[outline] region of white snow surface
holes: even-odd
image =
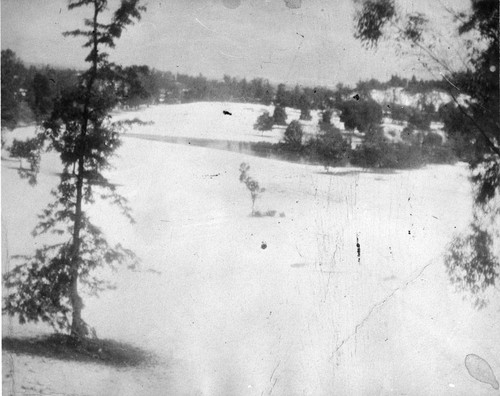
[[[286,126],[275,125],[271,131],[258,131],[253,128],[258,116],[267,111],[272,115],[274,111],[274,105],[267,106],[258,104],[222,102],[199,102],[193,103],[152,106],[135,111],[115,112],[113,119],[117,120],[132,119],[136,118],[148,123],[148,125],[135,126],[130,132],[136,134],[171,137],[250,142],[258,142],[262,141],[276,143],[282,140]],[[311,110],[311,120],[301,122],[306,138],[317,133],[320,114],[319,110]],[[287,115],[287,123],[300,118],[300,110],[292,108],[285,108]],[[343,131],[344,125],[335,113],[332,117],[332,123]],[[231,113],[225,115],[224,111]]]
[[[447,92],[435,90],[427,93],[415,93],[409,92],[403,87],[397,87],[395,88],[388,88],[384,90],[373,90],[369,93],[372,99],[383,105],[388,104],[397,104],[397,105],[413,107],[417,108],[422,106],[422,104],[433,104],[437,110],[442,105],[453,101],[452,96]],[[457,98],[457,100],[460,105],[467,106],[467,103],[471,98],[464,94],[460,94]]]
[[[137,118],[145,122],[152,122],[152,124],[143,126],[135,126],[131,132],[148,135],[154,135],[174,137],[243,141],[248,141],[252,142],[263,141],[278,142],[282,137],[285,127],[277,127],[270,131],[260,132],[252,128],[258,116],[266,111],[273,113],[275,107],[269,106],[241,103],[204,102],[200,103],[194,103],[154,106],[130,112],[116,113],[113,119],[117,120]],[[231,113],[224,115],[224,111]]]
[[[125,137],[108,175],[130,202],[137,223],[129,224],[116,209],[100,202],[88,209],[91,217],[106,233],[110,240],[132,249],[143,259],[139,273],[124,269],[110,275],[118,289],[103,293],[99,298],[87,297],[84,318],[95,327],[100,337],[129,342],[155,352],[162,360],[154,367],[122,369],[22,355],[3,354],[3,390],[5,394],[140,395],[462,395],[493,394],[493,388],[470,377],[464,365],[465,356],[473,352],[488,361],[498,378],[500,372],[499,295],[495,291],[487,308],[477,310],[454,289],[447,276],[442,256],[454,233],[464,229],[471,217],[471,191],[466,166],[430,166],[414,171],[375,172],[354,168],[337,168],[327,175],[322,167],[266,159],[225,151]],[[255,141],[261,140],[251,128],[263,106],[243,104],[197,103],[186,105],[160,106],[118,116],[155,120],[156,125],[134,128],[133,133]],[[16,174],[17,161],[2,160],[2,271],[9,269],[8,255],[31,253],[41,243],[29,236],[39,213],[51,199],[49,192],[58,182],[59,160],[53,153],[43,157],[38,186],[32,188]],[[255,206],[260,211],[277,210],[276,217],[250,217],[250,194],[238,179],[240,163],[250,163],[250,173],[266,190]],[[18,325],[16,321],[3,317],[3,335],[37,335],[51,330],[39,325]],[[32,133],[30,127],[11,133],[9,137]],[[223,116],[221,109],[231,111],[233,116]]]

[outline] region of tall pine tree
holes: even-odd
[[[42,213],[34,234],[52,233],[58,236],[58,243],[38,249],[33,256],[17,257],[20,263],[4,276],[6,285],[10,290],[5,299],[4,311],[10,315],[18,315],[20,322],[41,320],[50,324],[58,330],[67,331],[76,339],[82,339],[92,334],[92,330],[82,319],[83,302],[80,287],[85,288],[91,293],[96,294],[110,286],[106,281],[93,275],[93,270],[104,265],[114,266],[127,260],[135,264],[136,258],[132,252],[119,245],[111,247],[99,228],[91,222],[85,211],[86,207],[94,202],[96,194],[121,207],[124,214],[132,220],[125,199],[117,193],[116,188],[101,172],[110,167],[109,159],[120,145],[119,134],[125,123],[113,123],[110,118],[110,112],[120,99],[118,95],[120,85],[118,67],[108,61],[108,55],[103,49],[113,47],[125,28],[138,20],[145,8],[139,4],[139,0],[122,0],[107,23],[100,20],[108,14],[108,0],[69,0],[68,9],[88,7],[92,10],[92,17],[84,20],[85,28],[64,33],[65,36],[81,37],[85,39],[84,47],[91,49],[85,60],[90,64],[88,70],[82,74],[78,85],[62,93],[55,102],[52,113],[42,125],[41,131],[35,139],[40,143],[37,149],[41,151],[42,147],[59,152],[63,168],[58,186],[53,192],[55,199]]]

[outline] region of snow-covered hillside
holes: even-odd
[[[402,87],[396,87],[384,90],[372,90],[370,93],[371,98],[382,105],[393,104],[417,108],[421,108],[423,104],[433,104],[436,111],[442,105],[454,101],[450,94],[442,91],[434,91],[426,93],[410,93]],[[467,96],[462,94],[457,97],[457,101],[462,105],[466,105]]]
[[[393,394],[492,395],[491,387],[472,378],[464,367],[464,357],[472,352],[487,360],[496,373],[500,373],[499,296],[496,290],[489,307],[477,312],[450,283],[441,257],[454,232],[464,229],[471,216],[471,190],[465,166],[430,166],[420,170],[376,173],[354,168],[339,168],[327,175],[321,167],[258,158],[237,153],[133,138],[125,136],[109,177],[130,201],[137,224],[128,224],[115,209],[99,202],[88,211],[112,240],[131,248],[142,258],[142,272],[120,271],[112,276],[118,288],[86,299],[85,319],[96,327],[99,336],[129,342],[157,353],[161,359],[155,367],[122,369],[23,355],[3,355],[3,392],[18,394],[125,395],[349,395]],[[262,139],[251,128],[263,106],[240,104],[195,104],[160,106],[116,117],[154,120],[155,125],[133,128],[133,133],[257,141]],[[10,266],[5,255],[31,253],[38,245],[29,233],[37,221],[36,216],[51,198],[49,192],[57,182],[58,158],[51,154],[43,156],[39,184],[34,189],[16,175],[17,162],[2,160],[2,196],[3,272]],[[238,181],[240,163],[250,163],[250,173],[266,190],[257,202],[257,210],[284,212],[284,217],[250,217],[251,203],[249,191]],[[4,317],[3,334],[32,335],[50,331],[42,326],[22,326]],[[223,116],[221,108],[233,113]]]

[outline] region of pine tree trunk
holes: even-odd
[[[86,327],[81,315],[83,307],[83,303],[78,291],[78,277],[79,267],[80,245],[81,241],[80,234],[82,223],[82,207],[83,185],[84,159],[82,155],[78,162],[78,170],[76,188],[76,196],[75,215],[73,233],[73,239],[71,255],[70,280],[70,299],[72,307],[72,312],[71,337],[78,338],[84,338],[86,335]]]
[[[72,308],[72,313],[71,336],[77,338],[84,338],[87,334],[87,328],[82,318],[83,301],[78,292],[78,276],[80,260],[80,248],[81,240],[80,233],[82,225],[82,206],[84,175],[85,154],[81,153],[78,160],[78,166],[76,186],[76,194],[75,213],[71,257],[70,280],[70,297]],[[93,31],[93,44],[92,65],[87,87],[87,95],[84,107],[83,113],[81,133],[81,141],[84,143],[89,123],[89,107],[92,90],[97,74],[98,58],[97,18],[100,11],[98,2],[94,0]]]

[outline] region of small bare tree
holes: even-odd
[[[255,202],[258,197],[265,191],[265,188],[260,188],[259,183],[248,175],[250,167],[247,163],[242,163],[240,166],[240,179],[239,177],[240,182],[244,183],[251,194],[252,206],[252,216],[256,215],[255,214]]]

